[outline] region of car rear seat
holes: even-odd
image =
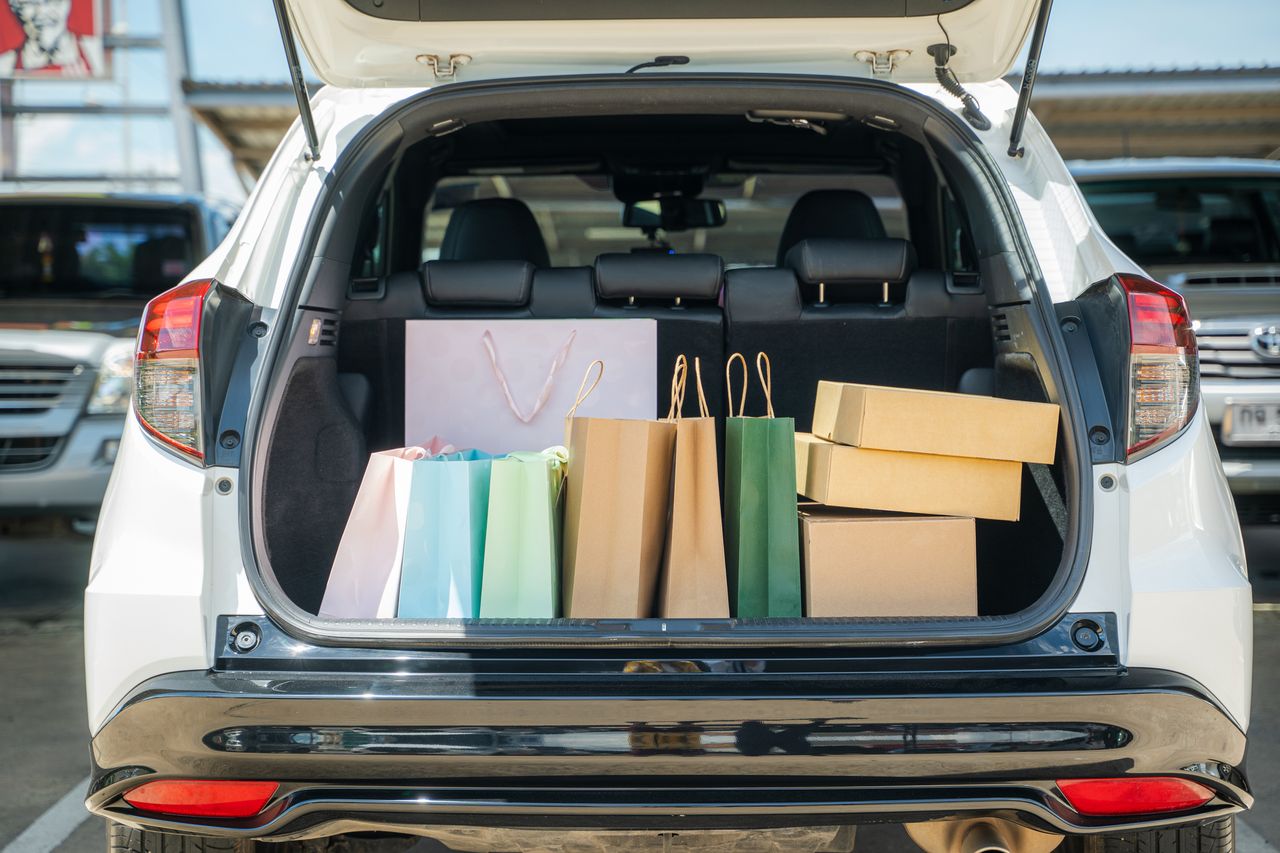
[[[657,321],[658,416],[665,416],[670,402],[670,378],[676,357],[684,353],[692,371],[695,357],[700,359],[703,386],[711,416],[724,416],[724,314],[718,303],[723,279],[723,262],[719,256],[711,254],[670,255],[639,253],[610,253],[598,256],[594,269],[596,308],[593,316],[619,318],[651,318]],[[685,403],[685,415],[696,415],[696,394],[690,384]]]
[[[772,359],[774,407],[778,414],[794,416],[798,431],[810,429],[817,381],[824,379],[938,390],[955,390],[961,375],[970,367],[989,366],[992,355],[985,296],[977,289],[958,288],[948,273],[915,269],[915,252],[906,240],[802,240],[787,253],[787,268],[733,269],[726,274],[725,295],[728,352],[741,351],[750,361],[758,350],[768,352]],[[756,383],[748,399],[748,414],[759,414],[764,406]]]

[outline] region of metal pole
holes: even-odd
[[[1035,82],[1053,0],[1042,0],[1036,19],[1026,65],[1020,86],[1019,97],[1012,124],[1008,154],[1012,157],[1020,157],[1023,152],[1021,140]]]
[[[12,108],[14,101],[14,84],[12,80],[0,80],[0,180],[11,181],[17,179],[17,155],[16,148],[17,140],[15,116]]]
[[[310,106],[308,91],[302,73],[290,20],[284,0],[274,0],[274,5],[291,78],[308,147],[307,160],[314,161],[319,158],[318,143],[318,136]]]
[[[175,129],[181,187],[185,193],[202,194],[205,188],[199,154],[199,145],[195,120],[186,102],[183,83],[189,75],[185,22],[182,0],[161,0],[162,34],[169,86],[169,108]]]

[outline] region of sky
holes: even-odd
[[[1259,66],[1280,64],[1274,48],[1280,33],[1280,0],[1055,0],[1041,67],[1042,72],[1085,70]],[[104,171],[163,176],[177,171],[176,142],[165,117],[128,118],[44,115],[19,118],[17,156],[19,170],[28,174],[72,171],[87,164]],[[270,0],[183,0],[187,22],[190,77],[206,82],[286,82],[288,73]],[[112,80],[89,83],[19,82],[14,96],[24,103],[66,103],[70,102],[164,104],[167,97],[164,57],[159,51],[117,51]],[[199,147],[209,194],[238,201],[244,193],[219,142],[207,130],[201,129]],[[160,0],[112,0],[113,30],[119,34],[151,35],[160,31]],[[159,180],[150,189],[169,189]]]

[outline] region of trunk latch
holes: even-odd
[[[891,79],[897,63],[910,56],[911,51],[906,49],[894,49],[887,51],[858,50],[853,56],[857,60],[866,63],[870,66],[873,78],[880,79]]]
[[[431,54],[423,54],[416,57],[417,62],[429,66],[434,76],[437,81],[454,81],[458,68],[471,62],[471,56],[464,54],[450,54],[446,60],[442,60],[439,55]]]

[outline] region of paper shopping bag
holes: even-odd
[[[731,387],[729,374],[735,361],[743,366],[743,389],[736,415],[726,419],[725,448],[725,533],[730,596],[736,618],[777,617],[801,617],[802,611],[796,484],[794,419],[775,417],[771,400],[771,373],[768,358],[763,352],[757,355],[757,368],[766,400],[766,417],[743,417],[748,377],[744,356],[735,352],[726,365],[726,391]],[[730,415],[734,413],[730,391]]]
[[[416,446],[384,451],[371,454],[332,565],[319,612],[321,616],[337,618],[390,618],[395,616],[398,596],[413,463],[435,453],[453,452],[454,448],[434,436],[426,447]]]
[[[681,414],[687,377],[687,361],[682,354],[676,364],[677,381],[673,382],[671,417],[675,425],[670,512],[659,589],[659,616],[673,618],[728,618],[730,614],[721,508],[715,419],[710,417],[700,375],[700,359],[694,358],[694,379],[700,417],[684,419]]]
[[[479,612],[482,618],[514,618],[549,619],[558,616],[560,598],[559,569],[562,492],[567,453],[564,447],[554,447],[542,452],[514,452],[493,460],[491,469]]]
[[[674,424],[670,421],[574,417],[577,408],[600,382],[605,366],[598,360],[589,365],[583,387],[596,367],[600,370],[590,388],[580,390],[567,419],[569,457],[564,532],[564,612],[569,618],[636,618],[652,616],[663,550],[669,501]]]
[[[495,453],[546,448],[564,442],[564,414],[574,402],[574,379],[579,378],[594,358],[610,363],[611,382],[600,388],[582,408],[581,415],[651,419],[658,416],[657,320],[646,318],[454,320],[434,319],[405,321],[405,443],[416,443],[419,437],[432,434],[468,436],[468,444]]]
[[[397,615],[402,618],[473,618],[478,617],[492,457],[477,449],[429,456],[412,463]]]

